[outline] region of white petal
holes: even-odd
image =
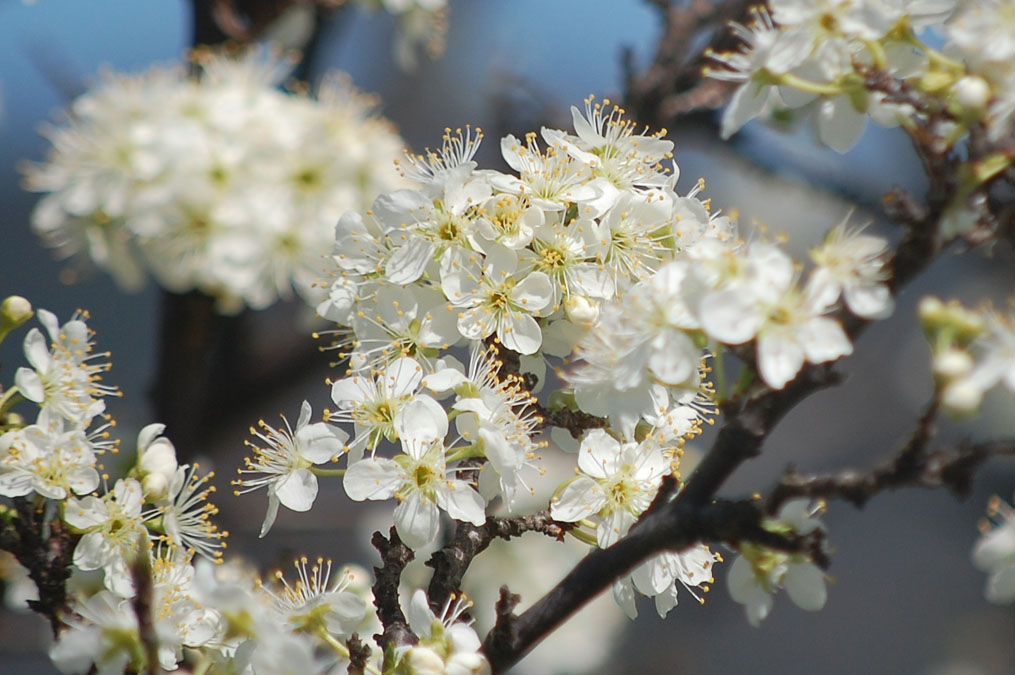
[[[774,389],[781,389],[798,374],[804,362],[804,351],[792,336],[785,331],[763,332],[758,338],[757,343],[758,367],[763,380]]]
[[[972,560],[975,566],[982,570],[986,571],[1002,565],[1015,563],[1015,522],[997,527],[983,535],[977,542],[973,549]]]
[[[880,319],[887,318],[892,312],[894,308],[894,301],[887,286],[879,283],[872,284],[859,284],[847,286],[844,293],[846,304],[853,313],[861,317],[871,319]]]
[[[559,496],[556,501],[552,501],[550,507],[552,517],[556,520],[567,522],[576,522],[596,514],[605,505],[606,500],[601,488],[594,480],[584,476],[579,476],[566,486]]]
[[[336,381],[332,386],[331,397],[334,403],[342,408],[348,408],[372,400],[376,392],[376,388],[372,380],[361,376],[352,376]]]
[[[485,338],[492,334],[497,327],[493,322],[491,314],[484,307],[472,307],[459,314],[457,323],[458,329],[462,336],[471,340],[480,340]]]
[[[585,473],[596,478],[605,478],[616,472],[618,462],[620,458],[622,447],[618,441],[602,429],[593,429],[586,434],[582,441],[578,459],[579,468]]]
[[[823,571],[812,563],[792,564],[784,577],[784,585],[787,592],[795,604],[806,611],[817,611],[824,607],[827,597]]]
[[[325,463],[342,453],[345,444],[349,437],[348,433],[341,428],[322,422],[305,426],[297,431],[295,438],[299,456],[315,464]]]
[[[537,352],[542,342],[542,333],[538,323],[530,314],[514,313],[503,317],[497,329],[497,336],[505,347],[522,355],[529,355]]]
[[[619,508],[602,520],[597,527],[597,540],[600,547],[607,548],[615,543],[625,536],[637,518],[629,511],[623,508]]]
[[[763,323],[763,318],[754,303],[741,290],[730,288],[707,295],[703,300],[700,311],[702,328],[711,337],[721,342],[734,345],[743,343],[753,338]]]
[[[296,425],[297,429],[300,429],[308,423],[312,414],[312,409],[308,401],[304,400],[301,405],[301,411]]]
[[[349,497],[355,501],[372,500],[382,500],[391,498],[404,481],[404,473],[400,466],[392,460],[385,458],[366,458],[357,462],[348,468],[343,480],[344,489]]]
[[[392,253],[385,267],[385,278],[389,283],[400,286],[412,283],[420,277],[433,257],[435,245],[426,239],[414,233],[406,233],[407,241]]]
[[[98,532],[93,532],[84,535],[75,547],[73,559],[75,565],[84,570],[95,570],[105,565],[112,552],[106,542],[102,534]]]
[[[427,638],[431,636],[433,627],[433,623],[437,618],[430,608],[426,593],[421,589],[417,589],[410,600],[409,606],[406,612],[406,616],[410,628],[417,636]]]
[[[31,364],[33,368],[40,370],[47,370],[52,358],[49,350],[47,341],[38,328],[32,328],[25,337],[23,347],[26,359]]]
[[[45,400],[45,395],[44,386],[38,372],[32,369],[24,367],[19,367],[15,374],[15,384],[22,395],[27,399],[36,403],[42,404]]]
[[[669,385],[677,385],[686,382],[697,373],[699,351],[694,345],[689,336],[681,331],[667,329],[663,329],[652,339],[652,352],[648,361],[648,366],[656,377],[662,382]]]
[[[798,340],[810,363],[822,363],[835,360],[852,352],[852,344],[839,323],[833,319],[822,317],[815,317],[798,328]]]
[[[548,305],[552,299],[553,293],[553,284],[545,273],[536,271],[531,273],[523,280],[511,289],[510,294],[511,300],[521,305],[528,311],[536,311],[542,309]]]
[[[424,377],[422,381],[423,385],[436,393],[441,393],[449,391],[460,385],[468,380],[463,373],[453,367],[448,367]]]
[[[316,476],[308,470],[300,468],[285,476],[275,484],[274,491],[280,503],[293,511],[302,512],[308,511],[312,507],[318,492],[318,482]]]
[[[418,458],[419,455],[409,451],[408,446],[412,445],[416,451],[438,439],[442,439],[446,436],[449,426],[447,414],[442,406],[430,396],[420,395],[401,408],[393,421],[393,425],[397,434],[406,446],[408,454]]]
[[[854,146],[859,139],[864,129],[866,122],[866,116],[855,109],[849,97],[843,94],[829,99],[824,99],[819,103],[817,120],[819,135],[822,142],[839,152],[844,153]]]
[[[446,511],[452,518],[462,521],[466,521],[478,526],[486,523],[485,508],[485,503],[481,496],[466,482],[459,480],[450,480],[447,484],[447,489],[438,490],[435,496],[438,505]]]
[[[772,90],[769,85],[763,85],[749,80],[739,87],[734,94],[722,117],[721,138],[727,139],[736,132],[745,124],[763,111],[771,96]]]
[[[382,380],[382,390],[387,398],[397,398],[411,394],[418,386],[423,376],[422,368],[415,359],[408,357],[402,357],[389,364]]]
[[[439,530],[439,510],[433,502],[423,499],[419,493],[413,493],[404,501],[397,506],[394,511],[394,522],[398,535],[405,544],[414,550],[424,547],[435,539]]]
[[[629,577],[624,577],[612,583],[612,588],[614,599],[628,617],[633,620],[636,619],[638,614],[635,599],[635,594],[632,582]]]

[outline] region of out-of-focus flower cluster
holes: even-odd
[[[984,596],[991,602],[998,604],[1015,604],[1015,508],[995,496],[990,501],[988,507],[988,518],[981,523],[982,535],[973,548],[972,559],[975,565],[989,574]]]
[[[818,135],[825,144],[844,152],[860,137],[868,116],[883,126],[904,123],[928,113],[870,86],[865,74],[876,70],[903,81],[920,93],[936,97],[947,112],[949,129],[939,130],[947,145],[964,136],[972,124],[983,124],[992,140],[1011,133],[1015,102],[1015,29],[1011,0],[903,0],[896,2],[876,0],[773,0],[756,10],[749,25],[734,24],[734,31],[743,43],[739,51],[711,55],[720,67],[708,71],[712,77],[741,83],[723,117],[723,136],[728,137],[753,117],[776,109],[815,105]],[[937,35],[925,41],[919,36],[931,27]],[[931,46],[945,42],[940,50]]]
[[[388,123],[372,114],[373,100],[358,92],[342,74],[325,77],[312,97],[302,90],[286,93],[276,87],[292,67],[292,61],[263,49],[236,56],[198,51],[187,65],[156,67],[139,74],[104,74],[97,85],[74,101],[64,122],[43,130],[53,145],[48,161],[25,167],[27,188],[46,193],[32,215],[32,228],[61,258],[79,256],[110,272],[123,288],[136,289],[150,272],[161,286],[177,293],[195,289],[216,298],[222,311],[265,307],[296,292],[307,297],[325,266],[322,254],[332,242],[334,222],[346,210],[364,208],[376,194],[400,184],[392,164],[403,144]]]
[[[395,18],[397,25],[397,33],[393,48],[395,59],[399,66],[405,70],[411,70],[417,66],[417,53],[422,50],[430,57],[437,57],[444,52],[448,18],[447,0],[358,0],[359,4],[372,8],[379,6]]]
[[[987,304],[973,310],[953,301],[946,303],[932,296],[922,299],[919,309],[921,321],[933,352],[933,371],[939,387],[941,402],[946,411],[958,416],[972,415],[978,412],[985,394],[999,383],[1015,394],[1015,318],[1010,310],[1004,313]]]

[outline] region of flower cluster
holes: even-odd
[[[1015,51],[1010,1],[977,2],[904,0],[900,2],[870,2],[866,0],[773,0],[755,11],[749,25],[733,24],[733,31],[742,43],[739,51],[709,54],[720,67],[708,70],[710,76],[740,84],[721,124],[724,138],[733,134],[751,118],[777,107],[794,108],[814,104],[819,137],[824,143],[842,152],[850,148],[862,133],[867,116],[882,125],[892,125],[927,114],[927,109],[889,96],[889,92],[871,85],[867,75],[878,72],[904,82],[916,91],[938,99],[949,120],[941,135],[951,143],[963,137],[972,124],[983,123],[993,141],[1010,132],[1015,106],[1015,73],[1011,56]],[[918,35],[931,27],[941,36],[923,41]],[[931,47],[944,41],[941,50]]]
[[[975,309],[967,309],[955,301],[944,303],[935,297],[927,297],[921,301],[919,309],[921,321],[933,351],[933,370],[938,383],[942,405],[951,414],[959,416],[971,415],[977,412],[987,391],[1000,383],[1015,394],[1015,317],[1010,313],[1002,313],[988,305]]]
[[[137,437],[136,460],[127,475],[108,487],[109,478],[99,460],[102,455],[119,451],[119,440],[112,437],[113,421],[105,412],[104,397],[120,393],[101,381],[108,368],[108,353],[96,353],[86,312],[78,312],[62,325],[53,313],[40,309],[34,313],[28,301],[13,295],[0,306],[4,336],[36,315],[46,332],[31,327],[24,340],[24,354],[30,366],[17,369],[14,386],[4,390],[0,403],[0,496],[18,503],[34,502],[45,519],[44,529],[71,552],[72,572],[101,571],[104,589],[96,595],[76,601],[79,616],[53,649],[53,660],[67,672],[85,672],[94,664],[102,673],[120,669],[133,657],[121,638],[131,631],[137,640],[137,619],[131,607],[139,569],[150,569],[157,614],[160,665],[167,669],[175,668],[184,648],[203,645],[215,636],[214,619],[187,594],[194,556],[220,561],[227,536],[210,521],[217,509],[206,500],[215,489],[209,482],[213,474],[199,475],[197,465],[178,465],[174,445],[163,435],[164,425],[154,423],[143,428]],[[38,411],[32,423],[11,409],[19,402],[34,404]],[[5,527],[14,511],[3,507]]]
[[[40,200],[31,218],[34,231],[63,258],[80,255],[111,273],[124,288],[135,289],[150,272],[161,286],[177,293],[195,289],[216,298],[222,311],[265,307],[296,292],[308,297],[324,267],[322,253],[332,240],[334,221],[346,210],[363,208],[374,195],[400,183],[392,164],[403,143],[386,122],[371,115],[372,101],[354,89],[343,75],[325,77],[313,97],[302,93],[285,93],[276,88],[293,63],[263,50],[236,57],[202,51],[193,55],[193,67],[201,73],[192,77],[185,65],[157,67],[137,75],[105,74],[98,85],[74,101],[65,123],[44,130],[53,146],[47,162],[26,167],[28,189],[49,193]]]
[[[290,433],[282,443],[268,439],[271,450],[257,449],[234,483],[240,493],[266,486],[269,502],[265,533],[280,503],[297,511],[309,509],[318,492],[317,477],[340,473],[346,494],[354,500],[395,500],[394,525],[401,541],[417,551],[437,540],[443,517],[480,526],[497,503],[513,509],[519,491],[538,479],[547,426],[560,446],[579,441],[578,476],[557,487],[550,514],[559,521],[577,523],[571,535],[604,548],[623,537],[652,499],[665,475],[677,473],[684,440],[695,436],[714,410],[714,386],[704,378],[706,350],[756,341],[758,374],[772,388],[783,388],[807,362],[822,363],[849,353],[852,345],[831,313],[842,305],[865,319],[887,316],[892,306],[883,265],[886,242],[840,224],[812,254],[814,270],[802,288],[797,267],[779,245],[758,240],[748,246],[738,237],[735,224],[699,198],[701,181],[687,194],[677,194],[671,141],[637,129],[620,108],[589,98],[584,109],[572,108],[573,133],[555,129],[501,140],[502,155],[515,174],[479,169],[473,158],[482,139],[481,130],[446,130],[441,149],[406,158],[401,169],[419,187],[381,194],[369,211],[344,213],[336,226],[333,280],[317,313],[339,325],[327,334],[347,371],[330,385],[335,409],[325,410],[317,447]],[[675,605],[678,585],[691,589],[709,583],[716,556],[701,545],[683,553],[657,556],[615,586],[615,597],[634,616],[634,591],[653,597],[662,615]],[[567,386],[550,393],[545,407],[536,396],[555,370]],[[575,414],[598,417],[608,426],[590,431],[567,423]],[[327,469],[319,464],[340,458],[344,450],[345,468]],[[453,355],[468,348],[467,365]]]
[[[403,70],[411,70],[417,66],[417,52],[422,50],[432,57],[439,56],[444,50],[445,35],[447,30],[447,0],[359,0],[360,4],[372,8],[379,5],[395,18],[398,30],[393,48],[393,52],[397,63]]]

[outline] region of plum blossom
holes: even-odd
[[[266,486],[268,493],[268,508],[259,536],[265,536],[275,521],[279,504],[295,511],[307,511],[312,507],[318,492],[318,482],[311,466],[330,462],[342,453],[348,434],[340,428],[322,422],[309,424],[312,412],[309,402],[304,401],[294,432],[283,415],[284,429],[274,429],[262,420],[258,423],[263,432],[251,428],[251,433],[263,443],[264,448],[249,441],[245,443],[254,451],[254,458],[245,458],[245,468],[236,470],[242,478],[233,481],[237,496]]]
[[[672,472],[672,462],[663,449],[648,439],[640,443],[630,442],[622,443],[601,429],[593,429],[583,438],[578,457],[580,473],[568,483],[551,503],[551,515],[558,520],[571,523],[587,519],[596,524],[596,537],[600,547],[606,548],[624,536],[639,516],[649,505],[657,492],[663,477]]]
[[[457,675],[485,675],[491,672],[490,664],[480,650],[482,643],[470,623],[459,619],[473,604],[464,596],[450,596],[439,618],[431,609],[425,592],[418,588],[413,594],[406,614],[410,628],[419,638],[418,645],[399,648],[399,659],[410,673],[445,673]]]
[[[143,496],[140,483],[132,478],[118,480],[113,489],[102,498],[87,496],[80,500],[73,497],[68,499],[64,512],[64,521],[83,535],[74,550],[74,564],[82,570],[103,569],[105,587],[122,597],[132,597],[135,593],[130,569],[130,565],[137,555],[147,555],[147,532],[142,524],[141,515]]]
[[[497,474],[499,485],[499,493],[503,495],[509,506],[513,503],[516,491],[523,482],[520,475],[523,468],[531,464],[539,444],[532,439],[542,419],[531,409],[538,400],[528,392],[517,376],[502,375],[503,365],[493,349],[486,349],[475,343],[470,352],[469,372],[467,377],[454,368],[446,367],[424,378],[423,384],[439,393],[453,388],[457,395],[452,409],[463,413],[456,418],[456,425],[463,438],[475,441]]]
[[[399,502],[394,511],[395,528],[402,541],[412,549],[419,549],[433,541],[439,532],[441,508],[455,519],[481,526],[486,520],[484,500],[467,481],[451,477],[446,464],[444,438],[448,431],[448,417],[441,405],[428,396],[419,396],[407,404],[396,417],[393,425],[404,452],[393,459],[378,457],[365,458],[349,467],[344,477],[345,492],[355,501],[395,499]]]
[[[101,675],[120,675],[130,666],[139,671],[143,664],[134,662],[134,658],[144,653],[138,633],[137,616],[129,601],[105,589],[83,601],[77,602],[72,606],[79,618],[67,620],[69,628],[61,633],[49,653],[50,657],[61,672],[76,675],[95,672]]]
[[[850,311],[860,317],[870,319],[880,319],[889,316],[894,305],[890,291],[886,284],[889,272],[885,267],[885,259],[888,252],[888,242],[881,238],[862,233],[862,230],[847,231],[846,219],[830,231],[822,245],[811,250],[811,256],[817,266],[813,276],[813,284],[818,287],[829,286],[828,295],[841,295]]]
[[[46,428],[34,425],[8,431],[0,437],[0,495],[8,497],[24,496],[33,492],[51,499],[63,499],[72,494],[82,495],[94,491],[99,485],[99,475],[95,468],[97,455],[90,439],[79,429],[63,430],[63,423]]]
[[[545,272],[533,271],[522,277],[517,276],[518,256],[513,250],[491,243],[486,248],[486,259],[481,265],[478,260],[442,264],[441,277],[442,288],[449,301],[458,311],[458,328],[463,337],[474,340],[480,340],[494,334],[505,347],[524,355],[534,354],[542,343],[541,329],[533,314],[547,307],[553,299],[553,287]]]
[[[85,313],[77,313],[61,326],[55,314],[39,308],[37,315],[50,337],[50,345],[37,328],[30,329],[24,340],[24,354],[32,368],[20,367],[15,376],[15,383],[24,396],[41,407],[38,423],[45,425],[54,417],[62,418],[74,425],[87,426],[90,421],[106,409],[101,397],[109,395],[118,395],[118,389],[101,384],[102,374],[110,369],[110,364],[96,362],[96,358],[108,357],[108,353],[92,353],[93,343],[86,321],[89,316]]]
[[[332,562],[319,557],[308,571],[308,560],[304,555],[294,563],[298,579],[291,585],[280,571],[274,574],[277,585],[261,587],[269,596],[279,617],[286,626],[312,634],[321,628],[333,635],[346,636],[353,632],[364,616],[366,610],[363,600],[357,595],[346,590],[350,582],[349,572],[345,570],[331,582]]]
[[[355,426],[355,438],[347,447],[349,465],[359,462],[365,450],[369,450],[372,455],[382,440],[394,440],[396,436],[394,422],[401,409],[413,399],[419,388],[424,372],[419,363],[413,358],[403,357],[392,362],[383,370],[371,374],[353,375],[332,383],[331,397],[340,410],[326,412],[326,419],[330,421],[352,422]]]
[[[706,295],[701,302],[701,324],[706,333],[717,340],[730,344],[740,344],[757,337],[758,371],[765,383],[776,389],[781,389],[796,376],[805,362],[820,363],[835,360],[852,352],[852,345],[839,323],[823,315],[831,311],[837,298],[834,287],[813,278],[804,289],[798,289],[792,260],[774,244],[756,243],[750,247],[743,263],[743,274],[720,289]]]
[[[393,165],[403,144],[387,123],[375,116],[372,101],[342,77],[324,77],[314,97],[305,91],[286,93],[277,86],[290,72],[294,62],[262,48],[231,56],[205,49],[195,51],[191,70],[182,64],[155,67],[137,75],[105,74],[97,85],[73,102],[66,120],[44,132],[53,145],[47,161],[26,168],[28,189],[45,193],[32,215],[32,228],[59,257],[76,259],[78,268],[91,263],[111,273],[123,288],[136,291],[150,274],[163,287],[176,292],[198,290],[217,299],[220,311],[235,312],[244,307],[263,308],[296,294],[313,303],[321,301],[315,282],[327,272],[325,252],[334,236],[334,223],[345,211],[365,209],[377,193],[404,185]]]
[[[799,607],[807,611],[817,611],[824,606],[827,596],[824,571],[803,555],[785,553],[748,543],[740,545],[740,554],[730,567],[727,582],[731,597],[744,606],[749,623],[756,627],[767,617],[772,608],[774,593],[784,587],[792,601]],[[786,534],[804,535],[824,527],[813,515],[822,507],[813,508],[807,499],[798,499],[785,503],[776,518],[762,524],[768,529]]]
[[[989,502],[988,511],[989,520],[985,519],[981,526],[982,535],[973,548],[972,559],[975,566],[989,574],[984,594],[988,601],[997,604],[1010,604],[1015,602],[1015,509],[994,495]]]

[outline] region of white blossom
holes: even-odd
[[[291,428],[283,415],[284,429],[276,429],[260,421],[261,432],[251,428],[251,432],[264,444],[264,448],[249,441],[245,442],[254,451],[254,457],[245,459],[245,468],[237,470],[241,478],[232,482],[241,489],[234,491],[238,495],[266,486],[268,493],[268,509],[259,535],[265,536],[275,521],[279,504],[295,511],[307,511],[312,507],[318,492],[318,482],[311,466],[328,462],[341,455],[348,433],[324,422],[310,424],[311,406],[304,400],[295,430]]]
[[[1015,509],[995,496],[989,501],[988,514],[996,524],[986,521],[981,526],[982,534],[972,550],[972,560],[978,568],[988,573],[988,579],[985,589],[985,596],[991,602],[997,604],[1010,604],[1015,602]]]

